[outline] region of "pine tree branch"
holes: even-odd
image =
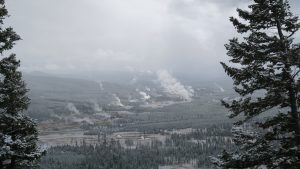
[[[300,69],[293,75],[292,76],[293,80],[300,72]]]

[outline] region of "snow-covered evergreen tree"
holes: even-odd
[[[24,114],[24,110],[26,110],[29,104],[30,99],[26,96],[27,90],[24,81],[23,82],[21,72],[17,70],[20,65],[20,61],[17,60],[14,54],[12,54],[8,57],[4,57],[0,62],[0,168],[7,168],[11,169],[33,167],[35,160],[41,157],[43,151],[37,146],[38,134],[36,127],[36,123],[30,118]],[[3,21],[8,15],[7,11],[4,4],[4,0],[0,0],[0,53],[3,54],[3,52],[12,48],[15,42],[21,38],[14,32],[12,28],[3,28]]]
[[[243,37],[243,39],[234,38],[230,40],[226,47],[231,64],[221,63],[227,73],[234,81],[234,88],[237,93],[241,95],[241,99],[222,103],[232,112],[229,118],[234,118],[238,116],[242,118],[235,124],[236,126],[250,122],[256,126],[255,131],[243,128],[234,131],[234,140],[239,149],[235,152],[231,153],[225,151],[219,158],[213,158],[213,162],[221,168],[256,168],[264,166],[268,168],[289,169],[300,169],[300,129],[299,106],[300,98],[299,94],[300,90],[300,44],[294,42],[294,36],[300,27],[299,18],[290,12],[290,6],[288,0],[254,0],[247,10],[237,9],[240,19],[232,17],[230,19],[236,29]],[[270,113],[268,119],[258,121],[256,117],[266,112]]]

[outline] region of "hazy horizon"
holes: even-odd
[[[34,0],[23,1],[9,0],[7,6],[10,16],[5,22],[6,26],[11,26],[23,39],[17,43],[13,51],[22,62],[21,67],[24,72],[43,72],[53,74],[102,74],[106,72],[141,72],[166,70],[173,74],[208,79],[217,79],[226,76],[219,62],[228,60],[224,46],[231,37],[238,36],[228,19],[231,16],[236,16],[236,7],[246,9],[249,0],[231,0],[227,1],[215,0],[148,0],[144,1],[134,0],[125,1],[117,0],[87,0],[83,1],[77,0],[66,0],[55,3],[49,0],[32,1]],[[296,15],[300,15],[300,2],[293,0],[291,2],[292,10]]]

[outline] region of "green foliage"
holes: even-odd
[[[21,72],[17,70],[20,65],[20,61],[17,60],[14,54],[12,54],[8,57],[4,57],[0,62],[0,168],[11,168],[9,169],[32,167],[34,166],[34,161],[42,155],[42,152],[39,148],[36,143],[38,139],[37,134],[36,123],[22,112],[27,109],[30,101],[26,94],[28,91],[22,78]],[[3,28],[3,21],[8,15],[7,11],[5,8],[3,0],[1,0],[0,3],[0,52],[2,55],[3,51],[11,49],[16,41],[21,38],[14,32],[12,28]]]
[[[20,36],[16,34],[12,28],[11,27],[5,28],[3,28],[4,20],[6,18],[9,16],[8,13],[7,9],[5,7],[5,2],[4,0],[0,0],[0,26],[1,24],[0,31],[0,43],[1,41],[0,48],[0,53],[1,55],[4,51],[12,49],[16,41],[20,40]]]
[[[253,4],[249,5],[249,10],[237,9],[238,14],[242,21],[233,17],[230,18],[238,33],[244,35],[243,40],[236,38],[231,39],[225,46],[232,65],[221,63],[227,73],[234,81],[234,89],[242,98],[229,103],[223,101],[223,105],[232,112],[229,118],[234,118],[241,115],[244,118],[235,124],[238,125],[249,122],[256,117],[267,111],[273,111],[272,115],[266,120],[255,123],[255,127],[246,129],[244,128],[235,132],[235,142],[239,145],[240,151],[233,153],[224,152],[220,159],[214,159],[214,163],[221,168],[252,168],[262,166],[266,166],[269,168],[300,168],[300,145],[299,98],[300,84],[299,74],[300,70],[300,43],[294,43],[293,35],[297,32],[300,27],[298,17],[293,15],[290,11],[290,6],[287,0],[254,0]]]

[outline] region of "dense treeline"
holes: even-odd
[[[221,169],[240,169],[257,168],[282,169],[300,169],[300,43],[297,35],[300,28],[300,22],[298,14],[293,14],[292,9],[288,0],[252,0],[248,7],[244,9],[237,8],[237,16],[229,17],[239,36],[235,35],[225,46],[229,60],[229,64],[222,62],[221,63],[228,76],[232,78],[235,92],[239,95],[238,99],[227,101],[223,100],[222,104],[230,111],[229,118],[240,119],[235,123],[237,129],[233,130],[234,142],[239,148],[237,152],[225,151],[217,158],[212,158],[212,162]],[[250,122],[254,124],[253,129],[242,129],[237,127]],[[264,120],[258,119],[262,116],[265,116],[268,111],[273,112]]]
[[[206,129],[199,129],[190,133],[182,134],[173,134],[163,142],[156,140],[152,141],[151,144],[139,144],[132,148],[126,148],[117,141],[113,140],[104,140],[96,145],[91,145],[85,144],[72,146],[68,145],[53,147],[48,150],[48,155],[41,160],[41,169],[90,169],[148,169],[159,168],[160,166],[190,163],[197,167],[210,167],[209,156],[219,154],[224,148],[233,149],[230,137],[230,130],[229,126],[221,127],[214,126]]]

